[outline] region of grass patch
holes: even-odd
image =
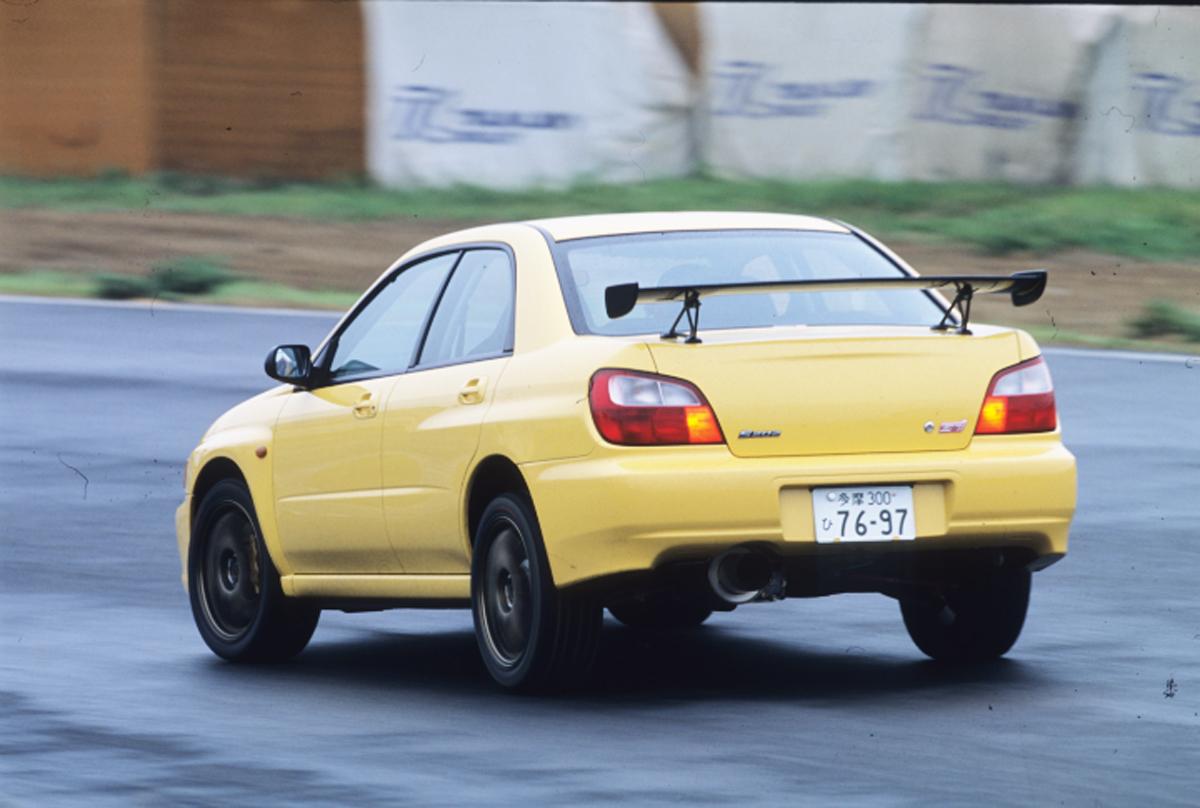
[[[1155,300],[1148,303],[1141,314],[1130,322],[1130,334],[1143,339],[1169,336],[1180,336],[1190,342],[1200,342],[1200,313],[1187,310],[1169,301]]]
[[[203,256],[184,256],[155,264],[149,276],[104,273],[93,276],[93,294],[101,299],[120,300],[153,297],[169,300],[182,299],[214,293],[222,287],[235,281],[238,277],[229,270],[222,260]]]
[[[274,283],[237,279],[231,280],[200,293],[186,293],[162,290],[155,285],[152,278],[143,276],[81,273],[38,270],[18,273],[0,273],[0,294],[52,297],[118,299],[155,299],[171,302],[186,302],[252,306],[277,306],[345,311],[359,298],[361,291],[303,289]]]
[[[0,273],[0,294],[11,295],[28,295],[58,297],[95,297],[96,289],[95,275],[49,270],[34,270],[25,272],[9,273]]]
[[[1175,342],[1148,339],[1113,337],[1055,328],[1048,326],[1026,326],[1022,328],[1032,335],[1043,348],[1055,346],[1074,346],[1100,349],[1195,354],[1195,348]]]
[[[184,256],[152,265],[149,276],[102,274],[94,276],[95,287],[91,290],[97,297],[106,300],[131,300],[135,298],[161,298],[165,300],[183,300],[217,292],[220,288],[239,279],[221,259],[202,256]]]
[[[327,309],[342,311],[348,309],[360,296],[360,291],[318,290],[304,289],[273,283],[244,280],[238,280],[227,284],[212,292],[191,298],[195,302],[202,302],[228,305],[277,306],[297,308]]]
[[[0,274],[0,294],[29,295],[60,297],[93,297],[110,300],[155,299],[164,301],[197,302],[231,305],[255,305],[344,310],[357,300],[361,291],[301,289],[280,284],[240,278],[228,269],[220,258],[188,256],[156,264],[149,276],[108,273],[75,273],[45,270]]]
[[[154,296],[158,291],[152,279],[134,275],[102,273],[94,276],[93,296],[109,300],[123,300]]]
[[[152,268],[151,284],[160,292],[183,295],[202,294],[213,291],[234,280],[235,276],[221,260],[202,256],[186,256],[156,264]]]
[[[695,209],[800,212],[845,219],[885,238],[901,237],[964,243],[983,253],[1000,254],[1022,251],[1045,253],[1076,248],[1149,260],[1200,260],[1200,192],[1168,189],[1071,188],[990,183],[890,183],[856,180],[799,183],[765,180],[730,181],[701,176],[624,185],[583,184],[563,190],[499,191],[477,188],[390,190],[359,180],[324,183],[259,182],[170,174],[138,178],[112,174],[93,179],[32,179],[0,176],[0,208],[50,208],[75,212],[153,210],[246,216],[261,215],[347,220],[418,218],[467,222],[512,220],[600,212]]]

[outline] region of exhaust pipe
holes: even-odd
[[[709,584],[716,595],[728,603],[736,605],[750,602],[756,598],[775,581],[775,565],[769,557],[762,553],[745,548],[733,548],[713,559],[709,566],[708,573]]]

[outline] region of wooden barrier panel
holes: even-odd
[[[72,2],[35,2],[12,0],[0,5],[0,148],[0,172],[46,175],[88,175],[111,167],[138,173],[154,167],[153,79],[147,25],[146,0],[76,0]]]
[[[173,0],[153,6],[161,45],[159,86],[160,168],[185,172],[254,177],[314,178],[364,173],[364,88],[362,15],[357,2],[298,2],[294,0],[205,0]]]
[[[364,86],[361,8],[357,2],[306,2],[299,0],[67,0],[7,0],[0,9],[0,173],[89,175],[112,167],[136,173],[160,169],[246,177],[326,178],[364,173]]]

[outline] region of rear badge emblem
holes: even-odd
[[[761,438],[776,438],[781,436],[781,432],[777,430],[742,430],[738,435],[738,439]]]
[[[924,424],[923,428],[926,433],[931,433],[935,430],[935,425],[933,421],[928,421]]]
[[[960,433],[964,431],[967,423],[968,422],[964,419],[958,421],[942,422],[939,429],[939,433],[945,434],[950,433]]]

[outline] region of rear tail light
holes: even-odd
[[[1053,431],[1057,425],[1056,405],[1050,373],[1043,359],[1038,357],[1000,371],[993,377],[981,408],[975,431],[976,434],[1003,434]]]
[[[620,370],[600,370],[592,377],[589,399],[594,422],[603,439],[615,444],[632,445],[721,444],[725,439],[712,409],[700,391],[693,385],[682,380],[644,373]]]

